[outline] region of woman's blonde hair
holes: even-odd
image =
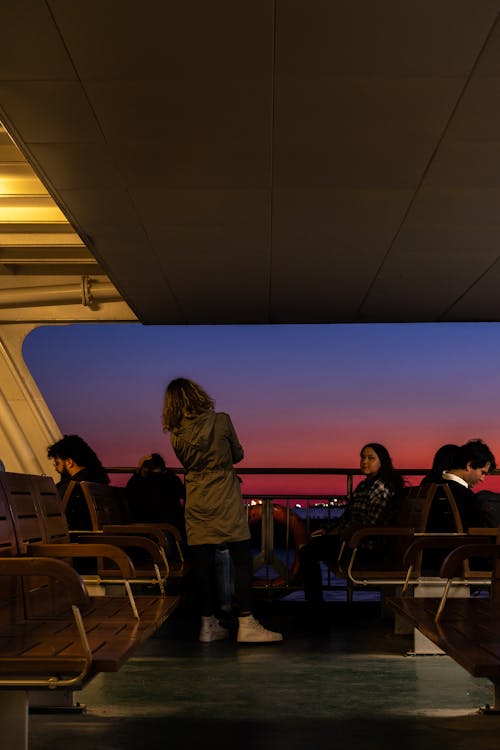
[[[171,431],[179,426],[184,416],[196,415],[213,409],[215,404],[214,400],[195,382],[185,378],[176,378],[169,383],[165,391],[162,421],[164,431]]]

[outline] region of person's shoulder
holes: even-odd
[[[379,494],[396,495],[396,488],[390,479],[385,478],[381,477],[376,477],[373,481],[371,485],[371,492]]]
[[[137,473],[135,471],[130,477],[127,482],[126,484],[126,488],[133,487],[133,486],[141,484],[142,477]]]
[[[227,425],[232,425],[232,421],[230,416],[228,413],[224,412],[216,412],[215,415],[216,422],[224,427],[229,426]]]

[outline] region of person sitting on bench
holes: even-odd
[[[151,453],[140,459],[136,470],[128,481],[125,489],[130,515],[131,522],[138,523],[170,523],[178,528],[184,539],[185,535],[185,527],[183,502],[185,498],[185,488],[183,482],[174,472],[166,466],[165,461],[159,453]]]
[[[443,445],[435,452],[431,469],[422,479],[420,485],[433,484],[439,484],[443,482],[443,471],[449,470],[449,467],[456,465],[456,458],[459,447],[458,445],[449,443]]]
[[[110,480],[99,459],[90,446],[79,435],[66,435],[48,448],[48,457],[53,459],[54,467],[61,477],[57,485],[59,495],[63,498],[70,482],[80,482],[85,481],[109,484]],[[66,514],[69,530],[92,530],[92,525],[88,508],[80,488],[76,488],[72,493],[66,507]]]
[[[394,514],[397,500],[403,488],[403,480],[394,468],[388,450],[378,443],[368,443],[360,451],[360,469],[365,478],[356,488],[342,516],[336,519],[325,529],[320,529],[312,533],[310,541],[300,549],[300,569],[299,576],[303,577],[305,598],[313,609],[321,609],[323,602],[322,577],[320,561],[334,562],[338,559],[341,543],[359,528],[373,526],[384,526],[390,523]]]
[[[442,472],[441,482],[447,484],[453,495],[459,512],[463,527],[465,531],[470,527],[477,527],[483,525],[477,497],[472,488],[483,482],[486,476],[496,468],[495,458],[487,445],[480,439],[471,440],[459,447],[455,453],[453,465]],[[452,512],[445,495],[440,495],[439,490],[433,502],[429,517],[426,531],[438,533],[448,533],[457,531],[454,521]]]

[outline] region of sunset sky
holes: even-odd
[[[365,442],[376,441],[387,445],[397,467],[415,468],[429,465],[436,447],[446,442],[461,442],[481,436],[500,460],[500,402],[497,391],[500,368],[500,324],[453,324],[261,326],[202,326],[146,327],[139,324],[117,324],[46,326],[31,332],[24,345],[24,356],[63,433],[79,433],[90,443],[105,465],[135,465],[141,455],[154,451],[161,453],[172,467],[179,465],[161,428],[162,399],[166,383],[175,376],[194,378],[216,399],[216,409],[230,413],[246,455],[241,467],[353,467],[358,465],[359,450]],[[340,492],[345,484],[334,478],[245,478],[243,491]],[[487,480],[485,487],[497,489],[498,478]]]

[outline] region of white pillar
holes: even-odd
[[[0,457],[8,471],[26,473],[54,475],[54,470],[47,456],[47,447],[61,437],[61,433],[23,358],[22,347],[25,337],[37,325],[21,323],[0,324]]]

